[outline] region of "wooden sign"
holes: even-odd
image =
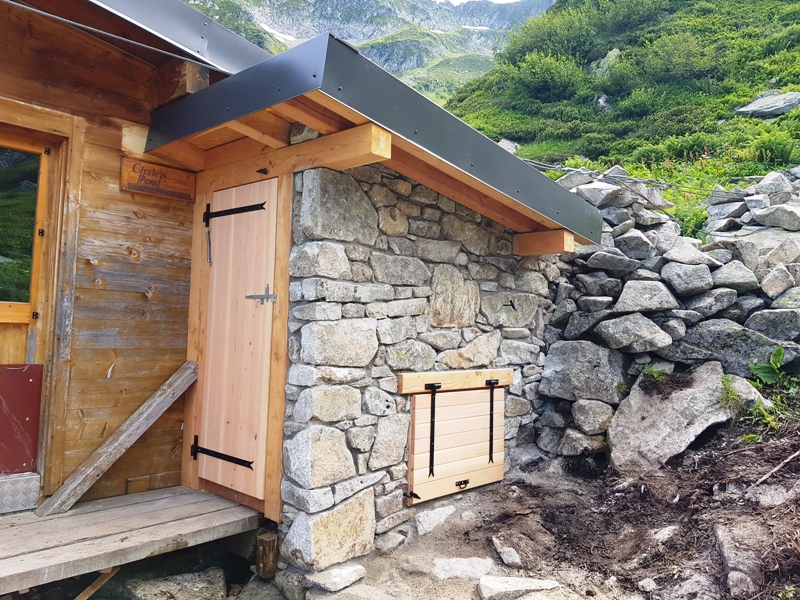
[[[180,200],[193,201],[195,189],[195,173],[188,172],[131,159],[123,158],[121,168],[121,183],[120,188],[127,191]]]

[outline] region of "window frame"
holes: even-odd
[[[36,233],[43,229],[44,222],[48,201],[48,194],[50,145],[33,137],[5,131],[1,131],[0,136],[0,147],[39,155],[39,172],[37,182],[36,209],[33,233],[33,242],[28,302],[12,302],[4,301],[0,302],[0,324],[16,324],[21,325],[30,324],[34,319],[34,313],[38,313],[38,300],[41,283],[43,254],[42,237]]]

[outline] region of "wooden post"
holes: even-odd
[[[257,558],[256,575],[264,579],[270,579],[274,577],[277,571],[277,566],[279,553],[278,548],[278,537],[276,533],[265,533],[257,537]]]
[[[198,367],[197,363],[187,361],[93,453],[71,474],[60,488],[33,512],[39,517],[62,513],[70,509],[80,498],[116,461],[171,405],[197,379]]]

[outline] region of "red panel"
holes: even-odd
[[[38,447],[43,365],[0,365],[0,474],[36,472],[37,451]]]

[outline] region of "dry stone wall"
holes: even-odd
[[[519,449],[530,448],[550,456],[610,455],[612,465],[624,474],[639,474],[657,469],[667,460],[686,449],[706,428],[733,418],[737,409],[735,396],[745,405],[765,400],[744,378],[753,377],[748,365],[766,361],[777,346],[785,348],[785,362],[800,361],[800,223],[794,217],[800,213],[800,168],[759,178],[746,188],[717,189],[703,201],[709,215],[706,243],[681,235],[680,226],[661,210],[670,206],[657,191],[636,183],[621,187],[614,182],[627,175],[619,166],[601,175],[573,171],[558,182],[600,209],[604,222],[601,245],[579,247],[572,255],[562,255],[553,313],[545,317],[546,356],[542,377],[532,398],[537,418],[522,430]],[[532,463],[541,458],[534,450],[526,452]]]
[[[400,543],[414,530],[409,522],[416,512],[406,507],[407,444],[410,419],[409,397],[397,394],[397,373],[491,367],[514,367],[514,382],[506,395],[506,445],[513,448],[518,431],[535,419],[531,404],[544,362],[546,315],[554,310],[555,281],[563,276],[554,257],[541,259],[512,257],[512,231],[443,196],[377,164],[342,172],[316,168],[296,175],[293,205],[293,246],[290,257],[290,299],[289,348],[291,364],[288,375],[284,454],[282,555],[297,567],[317,571],[372,550],[376,543],[383,551]]]

